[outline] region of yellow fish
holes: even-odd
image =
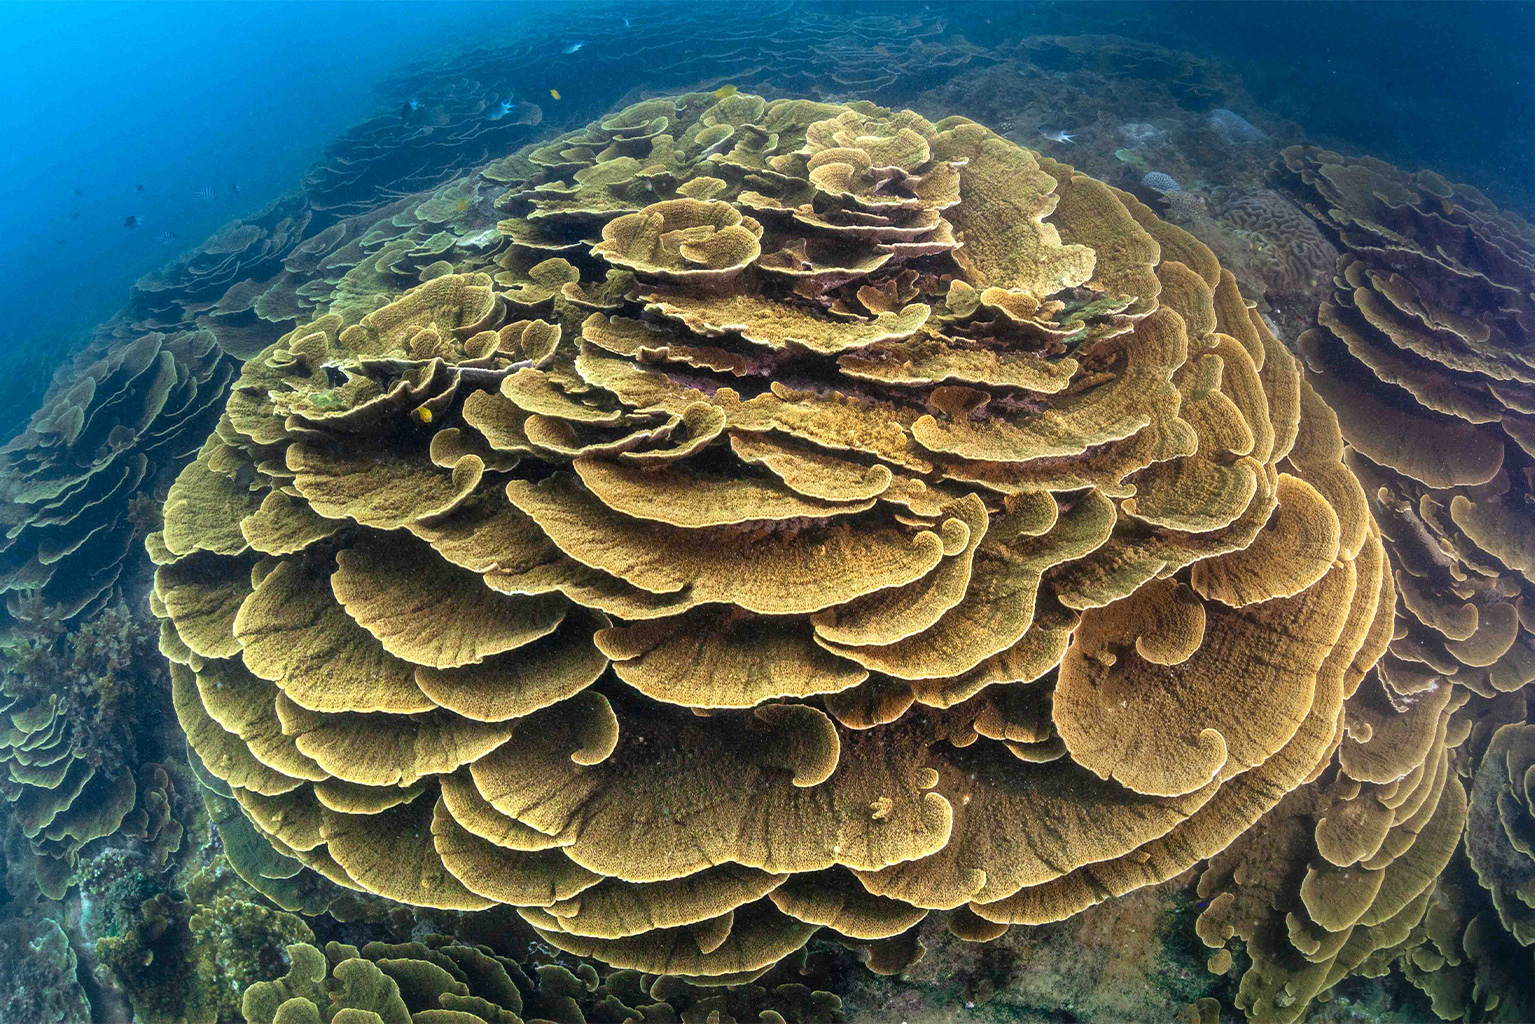
[[[462,199],[456,202],[456,209],[461,212],[467,210],[471,202],[467,199]]]
[[[724,85],[713,91],[712,95],[718,100],[722,100],[737,93],[739,89],[734,85]]]
[[[433,420],[433,414],[430,408],[423,406],[415,410],[414,415],[418,422],[424,425],[430,424]]]
[[[556,100],[561,100],[561,95],[558,90],[553,88],[549,90],[550,96]]]

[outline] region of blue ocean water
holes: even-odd
[[[122,304],[132,280],[200,242],[226,221],[252,212],[292,185],[330,139],[372,111],[376,78],[418,51],[459,37],[465,23],[423,4],[259,3],[220,4],[46,3],[0,5],[0,60],[7,70],[0,84],[0,190],[8,197],[0,212],[4,267],[0,303],[8,312],[8,348],[67,345]],[[464,6],[458,18],[489,17],[489,9]]]
[[[580,15],[604,14],[633,23],[638,41],[648,18],[745,18],[746,5],[307,3],[22,3],[0,6],[0,182],[8,201],[0,207],[0,305],[7,310],[7,362],[36,360],[33,376],[120,305],[130,284],[235,217],[250,214],[290,186],[340,131],[392,103],[373,88],[391,68],[456,46],[489,45]],[[985,47],[1028,35],[1117,34],[1195,53],[1225,63],[1272,114],[1293,118],[1317,140],[1472,182],[1512,209],[1530,209],[1532,133],[1532,5],[1525,3],[1044,3],[811,4],[819,12],[943,15],[950,29]],[[593,49],[571,54],[561,81],[565,112],[601,110],[630,90],[651,84],[648,62]],[[703,43],[699,73],[707,77],[709,45]],[[551,83],[527,82],[527,92],[539,96]]]

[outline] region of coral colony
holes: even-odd
[[[945,1010],[1023,983],[987,957],[1028,940],[1031,971],[1049,974],[1048,942],[1163,950],[1158,1008],[1103,1003],[1101,1016],[1298,1021],[1350,979],[1388,977],[1443,1019],[1529,1019],[1532,913],[1533,348],[1531,227],[1468,186],[1303,144],[1204,60],[1115,36],[1029,37],[985,50],[928,17],[846,16],[798,11],[788,46],[764,23],[713,26],[708,50],[682,17],[646,29],[657,88],[685,89],[604,112],[569,69],[614,60],[630,19],[579,15],[539,46],[474,51],[407,70],[387,84],[393,103],[341,137],[293,190],[137,283],[128,304],[58,371],[40,409],[0,454],[0,788],[6,801],[0,1019],[317,1023],[337,1017],[433,1022],[903,1019],[941,948]],[[927,91],[893,99],[904,74]]]

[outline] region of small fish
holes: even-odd
[[[157,237],[157,241],[162,244],[169,244],[177,240],[178,236],[176,232],[172,231],[162,231]]]
[[[1075,135],[1062,130],[1048,130],[1043,127],[1039,129],[1041,135],[1048,140],[1060,143],[1072,143]]]
[[[141,193],[145,192],[145,185],[141,183],[135,185],[136,192]]]
[[[73,191],[74,197],[83,197],[83,190],[79,188],[75,188]]]
[[[130,229],[136,229],[139,225],[139,220],[137,216],[131,215],[125,216],[125,218],[123,227]]]
[[[558,101],[562,98],[560,93],[557,89],[551,88],[549,91],[549,95],[554,99]]]
[[[432,423],[434,417],[431,409],[425,406],[417,408],[413,414],[414,418],[422,425],[428,425]]]
[[[467,199],[459,199],[455,205],[457,210],[460,212],[466,211],[470,205],[470,201]]]
[[[210,200],[216,197],[217,191],[212,185],[205,185],[193,191],[194,197],[205,200]]]
[[[401,119],[410,120],[414,114],[420,110],[421,105],[419,99],[415,97],[411,97],[402,104],[401,113]]]
[[[631,27],[631,23],[629,18],[625,17],[623,20],[623,27],[627,29]]]
[[[494,108],[488,116],[488,120],[496,121],[502,119],[511,113],[514,105],[511,100],[503,100]]]
[[[230,188],[231,192],[235,194],[240,194],[243,190],[242,186],[238,183],[231,183]]]
[[[738,92],[738,87],[734,85],[724,85],[713,91],[712,95],[718,100],[722,100],[735,94]]]
[[[66,240],[62,238],[55,239],[55,245],[62,246],[66,244]]]
[[[562,53],[567,55],[576,53],[586,45],[584,41],[577,41],[566,46],[562,51]]]

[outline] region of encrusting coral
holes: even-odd
[[[1333,418],[1206,248],[1128,196],[958,117],[936,122],[875,107],[691,94],[647,101],[481,171],[506,181],[502,246],[484,267],[435,277],[347,327],[334,315],[301,326],[246,365],[217,428],[167,496],[164,530],[148,538],[177,712],[200,761],[274,850],[338,884],[420,906],[468,910],[512,904],[551,946],[628,969],[732,984],[764,972],[823,928],[867,949],[871,968],[894,973],[922,953],[912,930],[930,910],[951,911],[957,933],[980,940],[1170,878],[1223,849],[1327,761],[1348,699],[1390,638],[1394,583]]]

